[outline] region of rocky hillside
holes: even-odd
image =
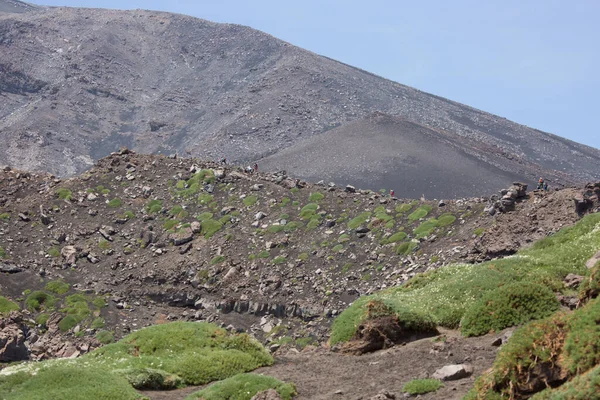
[[[0,162],[20,169],[46,171],[66,177],[90,168],[94,161],[125,145],[141,152],[198,156],[216,160],[224,156],[233,161],[263,163],[274,170],[282,169],[304,178],[326,177],[370,189],[393,188],[398,195],[405,197],[424,194],[428,197],[472,196],[506,186],[505,179],[533,182],[542,174],[554,187],[575,182],[598,180],[599,151],[382,78],[298,48],[251,28],[227,24],[217,24],[187,16],[145,11],[116,11],[66,8],[44,8],[24,13],[11,12],[29,9],[22,2],[0,0],[0,135],[5,145],[0,150]],[[313,155],[306,154],[307,149],[320,149]]]
[[[0,361],[77,356],[146,326],[173,321],[204,321],[217,323],[231,331],[247,332],[260,339],[269,349],[303,368],[276,366],[266,372],[286,381],[300,382],[301,398],[330,398],[337,389],[320,381],[316,386],[308,371],[324,368],[361,379],[356,372],[363,361],[343,359],[344,355],[306,354],[296,358],[291,350],[329,343],[348,314],[371,298],[375,299],[423,272],[451,270],[447,265],[456,262],[474,263],[513,254],[533,242],[574,224],[586,213],[599,211],[599,185],[546,192],[530,191],[516,184],[496,196],[442,201],[408,200],[350,186],[316,185],[279,173],[247,173],[235,166],[174,157],[139,155],[125,149],[101,160],[83,175],[68,179],[5,168],[0,173],[0,313],[20,312],[0,321],[0,341],[16,337],[0,354]],[[420,343],[408,348],[402,357],[420,363],[419,375],[444,366],[449,357],[453,362],[473,361],[477,376],[491,365],[495,352],[485,339],[460,338],[455,332],[446,332],[447,344]],[[363,359],[376,366],[363,379],[390,376],[399,350]],[[469,389],[463,384],[449,384],[435,398],[453,398]],[[464,266],[465,276],[490,265],[494,270],[494,263]],[[401,368],[403,379],[413,377],[416,370],[408,364]],[[347,393],[361,394],[360,387],[350,384],[342,386]],[[574,307],[572,295],[561,300],[566,307]],[[341,371],[348,361],[355,372]],[[443,358],[442,350],[455,355]],[[400,383],[385,387],[399,389]]]

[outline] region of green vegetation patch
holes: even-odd
[[[476,382],[472,391],[467,395],[465,399],[494,398],[523,398],[527,395],[544,390],[547,386],[560,384],[565,379],[571,382],[562,387],[567,391],[582,383],[598,382],[596,369],[600,363],[600,327],[597,321],[600,314],[600,299],[596,299],[571,314],[557,313],[546,319],[529,323],[515,332],[507,344],[501,348],[491,369],[483,374]],[[561,397],[560,388],[557,392],[548,391],[533,398],[539,399],[571,399],[577,397]],[[590,375],[582,376],[589,371]],[[545,371],[542,376],[539,371]]]
[[[309,202],[313,203],[317,203],[322,200],[325,196],[321,193],[319,192],[314,192],[316,193],[312,193],[309,198]]]
[[[597,245],[600,241],[600,213],[587,215],[575,225],[543,239],[529,249],[525,249],[510,257],[474,265],[454,265],[417,275],[402,286],[388,289],[357,300],[333,322],[331,340],[332,344],[349,340],[354,334],[358,325],[365,321],[365,308],[370,299],[380,299],[396,313],[409,311],[429,316],[437,325],[449,328],[457,328],[462,317],[483,296],[504,286],[518,282],[542,285],[552,291],[564,290],[563,278],[569,273],[586,274],[585,262],[597,252]],[[486,326],[487,332],[495,328]],[[404,242],[399,247],[413,242]],[[541,318],[537,314],[531,318]],[[478,329],[484,330],[483,326]]]
[[[72,194],[71,190],[64,188],[60,188],[55,191],[55,194],[59,199],[64,200],[70,201],[72,198]]]
[[[1,296],[0,297],[0,314],[7,314],[11,312],[12,311],[17,311],[21,308],[14,302],[13,302],[5,297]]]
[[[67,293],[70,288],[69,284],[63,281],[58,280],[56,281],[51,281],[46,284],[45,289],[46,290],[57,294],[60,295]]]
[[[114,336],[112,332],[104,330],[97,332],[96,337],[97,340],[103,344],[107,345],[114,342]]]
[[[422,238],[430,235],[435,230],[438,225],[438,220],[434,218],[432,218],[420,224],[413,232],[416,238]]]
[[[516,282],[488,292],[471,306],[464,315],[461,321],[461,333],[466,336],[479,336],[490,332],[490,330],[499,331],[507,327],[521,324],[534,319],[539,319],[549,316],[560,308],[560,304],[553,292],[546,286],[530,282]]]
[[[114,208],[118,208],[121,207],[122,203],[121,199],[117,198],[114,198],[108,202],[108,207]]]
[[[1,221],[5,221],[5,222],[9,220],[10,220],[10,214],[8,213],[4,213],[0,214],[0,219]]]
[[[117,343],[105,346],[80,358],[82,362],[100,362],[108,368],[121,369],[159,368],[167,373],[177,375],[182,378],[184,383],[190,385],[200,385],[230,377],[236,374],[250,371],[262,366],[271,365],[274,361],[267,351],[256,341],[245,334],[231,335],[226,331],[208,323],[188,322],[175,322],[167,324],[157,325],[142,329],[127,336]]]
[[[408,382],[403,386],[402,391],[411,395],[423,394],[436,391],[443,386],[442,382],[436,379],[415,379]]]
[[[400,242],[406,239],[408,235],[404,232],[400,231],[395,233],[389,237],[383,240],[383,244],[395,243]]]
[[[0,248],[0,258],[5,259],[3,258],[7,258],[8,255],[7,254],[5,249],[1,247]]]
[[[431,206],[427,205],[422,205],[422,206],[418,208],[407,217],[411,221],[415,221],[425,217],[431,212],[432,208]]]
[[[418,243],[417,242],[409,241],[410,242],[406,242],[402,243],[395,248],[395,251],[397,255],[407,255],[411,253],[418,245]]]
[[[319,206],[315,203],[309,203],[302,208],[300,212],[300,218],[304,220],[309,220],[313,218],[315,216]]]
[[[56,302],[56,298],[52,295],[48,293],[41,291],[34,291],[26,298],[25,303],[27,309],[31,311],[38,311],[43,309],[48,310],[53,308]]]
[[[147,204],[145,208],[147,212],[151,214],[158,213],[162,210],[163,206],[163,204],[161,200],[155,199],[154,200],[150,200]]]
[[[211,238],[214,234],[218,232],[223,226],[224,225],[220,222],[212,219],[208,219],[201,222],[201,234],[207,239]]]
[[[202,221],[209,220],[213,218],[213,213],[209,212],[205,212],[200,214],[195,218],[199,221]]]
[[[171,220],[166,220],[163,225],[164,229],[166,230],[170,230],[177,226],[180,222],[179,220],[173,219],[169,219]]]
[[[243,199],[243,204],[248,207],[252,206],[256,204],[258,200],[258,197],[253,195],[249,196],[248,196]]]
[[[348,228],[351,229],[355,229],[364,224],[365,224],[368,219],[372,216],[372,212],[363,212],[348,222]]]
[[[444,213],[437,218],[437,227],[443,227],[448,226],[452,224],[456,221],[456,217],[453,215],[449,213]]]
[[[211,259],[210,264],[213,265],[219,264],[225,261],[225,257],[221,255],[218,255]]]
[[[105,369],[100,367],[85,366],[75,362],[65,362],[61,364],[45,362],[34,375],[24,372],[6,376],[0,376],[0,398],[4,399],[25,400],[64,399],[80,400],[99,399],[130,400],[138,400],[142,398],[124,378],[120,377]]]
[[[186,400],[202,399],[203,400],[249,400],[258,393],[271,389],[275,389],[284,400],[289,400],[296,394],[296,390],[293,384],[283,382],[271,377],[255,374],[239,374],[232,377],[216,383],[198,392],[189,395]]]
[[[409,204],[404,204],[398,205],[395,209],[396,212],[400,214],[404,214],[409,211],[413,208],[413,204],[407,203]]]

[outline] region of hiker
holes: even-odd
[[[548,191],[548,186],[547,182],[544,182],[543,186],[543,190],[546,191]]]
[[[393,189],[391,190],[390,191],[390,197],[394,197],[395,193]]]
[[[254,163],[254,172],[258,172],[258,164],[256,163]]]
[[[545,185],[543,178],[541,177],[540,176],[537,187],[538,190],[542,190],[544,187],[544,183]]]
[[[226,158],[224,157],[222,157],[220,161],[221,163],[221,164],[225,165],[227,162],[226,163]]]

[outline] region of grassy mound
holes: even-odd
[[[113,370],[156,368],[182,378],[185,384],[198,385],[226,378],[236,374],[253,370],[259,367],[272,364],[273,360],[260,344],[247,335],[230,335],[224,330],[207,323],[174,322],[169,324],[152,326],[133,333],[116,343],[105,346],[81,358],[84,361],[99,362]]]
[[[423,394],[436,391],[443,386],[442,382],[436,379],[416,379],[407,383],[403,386],[402,391],[411,395]]]
[[[585,261],[597,252],[597,245],[600,241],[600,213],[586,216],[574,226],[565,229],[536,243],[531,249],[524,250],[511,257],[475,265],[457,265],[443,268],[416,276],[401,287],[391,288],[357,300],[334,321],[330,342],[334,344],[350,340],[366,317],[365,306],[372,299],[378,299],[382,301],[396,313],[411,312],[428,316],[438,325],[450,328],[456,328],[464,314],[480,299],[485,295],[504,286],[518,282],[542,285],[552,291],[564,290],[563,279],[569,273],[586,274]],[[493,326],[479,328],[493,330]]]
[[[285,383],[274,378],[266,376],[254,374],[240,374],[214,384],[198,392],[189,395],[186,400],[202,399],[203,400],[249,400],[258,393],[270,389],[275,389],[284,400],[289,400],[296,394],[296,390],[293,384]]]
[[[529,282],[518,282],[501,287],[486,294],[471,307],[464,315],[461,321],[461,333],[466,336],[476,336],[488,333],[492,330],[497,331],[512,326],[521,324],[531,320],[547,317],[560,308],[560,304],[553,292],[545,286]]]
[[[600,326],[597,322],[600,311],[600,300],[596,299],[572,314],[558,313],[544,320],[532,322],[516,331],[508,343],[500,350],[492,368],[481,376],[476,382],[472,391],[465,398],[469,400],[495,398],[523,398],[544,390],[549,386],[555,387],[567,381],[572,381],[556,393],[577,386],[585,388],[586,382],[598,384],[597,371],[576,379],[572,379],[598,368],[600,361]],[[543,397],[537,398],[575,398],[573,397]],[[550,392],[542,396],[553,396]]]
[[[11,312],[9,311],[17,311],[21,308],[17,304],[6,298],[2,296],[0,296],[0,315],[3,314],[7,314]]]
[[[38,363],[24,363],[0,371],[0,399],[42,399],[55,398],[84,399],[136,399],[140,397],[132,388],[157,389],[170,389],[184,385],[199,385],[223,379],[273,363],[272,356],[257,342],[246,334],[234,335],[209,323],[175,322],[142,329],[129,335],[118,342],[103,347],[76,359],[50,360]],[[55,390],[63,395],[50,395]]]
[[[0,398],[14,400],[36,400],[59,399],[82,400],[135,400],[144,398],[131,387],[125,378],[117,376],[103,368],[83,366],[74,363],[69,365],[55,365],[51,367],[39,369],[35,375],[22,372],[7,376],[0,376]]]

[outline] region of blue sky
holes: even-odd
[[[599,148],[600,142],[597,117],[600,105],[600,54],[598,42],[600,38],[600,0],[488,0],[423,0],[419,1],[391,0],[306,0],[293,3],[280,0],[143,0],[42,0],[39,4],[129,9],[140,8],[178,12],[218,22],[227,22],[247,25],[309,50],[366,70],[392,80],[490,112],[529,126]]]

